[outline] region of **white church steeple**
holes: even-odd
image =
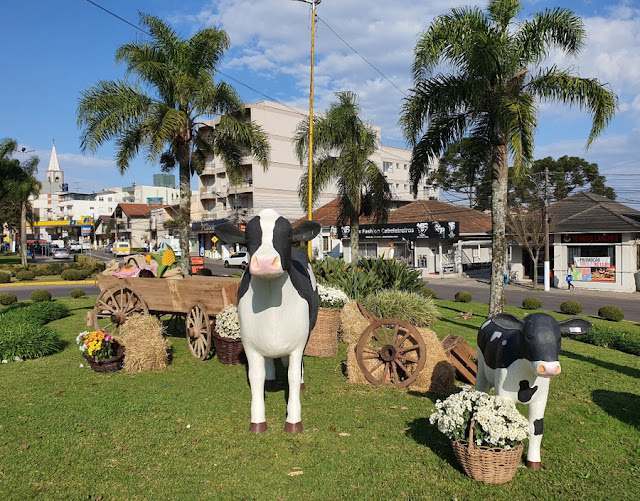
[[[55,140],[54,140],[48,168],[46,174],[48,182],[55,184],[62,185],[64,181],[64,175],[60,168],[56,151],[55,144]]]

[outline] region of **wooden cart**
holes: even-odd
[[[171,314],[174,319],[184,318],[185,332],[191,353],[196,358],[203,360],[208,356],[211,346],[211,337],[216,315],[226,306],[236,302],[239,279],[226,277],[187,276],[180,280],[153,278],[118,278],[108,275],[98,275],[97,280],[100,291],[94,307],[92,323],[96,329],[104,329],[112,335],[117,335],[121,326],[129,316],[138,313],[162,316]]]

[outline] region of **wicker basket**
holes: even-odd
[[[244,351],[241,339],[233,339],[219,336],[214,330],[212,333],[214,347],[218,358],[221,363],[229,365],[235,365],[243,363],[246,359],[244,355]]]
[[[120,370],[123,368],[123,364],[125,353],[125,347],[121,344],[117,344],[116,355],[110,358],[102,360],[95,360],[83,353],[84,358],[86,359],[92,369],[97,372],[115,372]]]
[[[319,309],[316,325],[310,334],[309,339],[303,355],[315,357],[333,357],[337,355],[338,351],[338,330],[340,323],[340,309],[320,308]]]
[[[477,481],[494,484],[500,484],[508,482],[513,478],[520,463],[523,449],[521,444],[510,449],[494,448],[482,446],[478,447],[473,445],[473,430],[475,424],[472,420],[470,428],[469,441],[452,441],[453,452],[462,468],[465,473],[472,478]]]

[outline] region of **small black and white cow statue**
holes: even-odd
[[[284,365],[288,365],[289,391],[285,432],[298,433],[302,431],[300,396],[303,352],[316,321],[318,310],[318,294],[315,280],[307,255],[299,249],[292,248],[292,243],[312,240],[321,231],[318,223],[306,221],[294,229],[288,221],[272,209],[265,209],[247,223],[245,232],[228,223],[216,226],[215,231],[223,242],[244,244],[250,255],[250,262],[243,275],[238,292],[238,312],[241,338],[249,366],[249,379],[251,390],[251,420],[249,431],[255,433],[267,431],[264,400],[264,393],[266,368],[273,378],[273,359],[282,357]]]
[[[495,387],[496,394],[512,401],[528,405],[529,437],[529,445],[526,464],[528,468],[541,469],[540,449],[543,431],[543,421],[548,395],[550,379],[562,372],[558,359],[561,346],[561,333],[578,334],[586,332],[593,326],[589,321],[579,318],[558,322],[550,315],[542,313],[534,313],[521,320],[511,314],[501,313],[487,320],[480,328],[477,339],[478,371],[476,382],[476,389],[487,393],[491,386]]]

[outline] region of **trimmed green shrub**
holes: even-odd
[[[362,268],[365,272],[369,271],[374,273],[382,282],[382,288],[386,289],[399,290],[410,292],[420,292],[423,288],[423,283],[421,277],[422,273],[421,270],[413,270],[409,269],[406,263],[394,260],[388,260],[380,258],[361,258],[358,263],[358,267]]]
[[[427,288],[426,288],[421,291],[422,295],[429,298],[436,299],[436,293],[433,289]]]
[[[206,268],[201,268],[203,269],[199,269],[196,273],[196,275],[207,276],[212,276],[212,272],[210,269]]]
[[[617,306],[611,305],[601,307],[598,311],[598,316],[606,320],[617,322],[623,320],[624,316],[623,310]]]
[[[583,310],[582,304],[577,301],[570,300],[564,302],[560,304],[560,311],[565,314],[574,315],[581,313]]]
[[[27,303],[21,303],[15,308],[5,312],[0,318],[0,323],[16,324],[20,323],[29,322],[42,326],[50,322],[69,316],[70,312],[69,308],[64,304],[54,301],[45,301],[43,302],[36,302],[31,304]]]
[[[70,297],[75,298],[79,298],[86,295],[84,294],[86,294],[84,290],[80,289],[73,289],[70,294]]]
[[[69,281],[75,281],[84,279],[85,277],[81,270],[73,269],[68,269],[64,270],[61,274],[61,278],[64,280]]]
[[[536,297],[528,297],[523,300],[522,305],[523,308],[529,310],[536,310],[541,308],[542,306],[542,302]]]
[[[575,340],[607,348],[609,348],[635,355],[640,356],[640,335],[636,332],[632,332],[626,331],[618,326],[612,327],[608,327],[596,325],[586,333],[575,336],[570,336]]]
[[[30,298],[31,300],[35,302],[46,301],[50,301],[52,297],[51,293],[47,290],[39,289],[40,290],[35,290],[31,293]]]
[[[456,293],[454,297],[455,301],[462,302],[471,302],[472,300],[472,294],[468,292],[464,291],[461,291]]]
[[[417,326],[428,326],[439,318],[438,310],[433,300],[420,294],[387,289],[376,292],[365,297],[362,302],[366,309],[379,318],[399,318]]]
[[[11,279],[11,274],[3,271],[0,271],[0,283],[10,283]]]
[[[36,358],[54,353],[60,351],[64,348],[65,344],[59,337],[55,331],[28,321],[20,322],[19,323],[2,321],[4,315],[0,319],[0,359],[12,360],[16,357],[23,359]]]
[[[23,271],[19,271],[16,275],[16,278],[21,281],[27,281],[34,280],[35,278],[35,274],[33,271],[27,270],[21,270]]]
[[[6,306],[17,302],[17,297],[15,294],[11,293],[0,293],[0,305]]]
[[[330,286],[336,287],[344,291],[351,300],[361,301],[368,295],[383,288],[383,282],[381,278],[377,276],[373,270],[365,270],[364,268],[345,263],[343,259],[339,258],[328,258],[322,261],[314,261],[313,270],[317,280]]]

